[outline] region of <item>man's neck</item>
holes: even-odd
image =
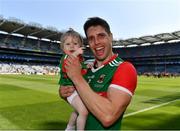
[[[98,61],[97,59],[96,63],[97,62],[95,66],[98,68],[99,67],[109,62],[114,55],[114,53],[112,53],[108,58],[102,61]]]

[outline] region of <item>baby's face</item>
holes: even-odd
[[[78,49],[79,47],[80,49],[80,41],[77,37],[67,36],[64,43],[63,50],[70,51],[72,53]]]

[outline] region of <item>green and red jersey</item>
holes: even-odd
[[[88,70],[87,74],[86,75],[88,82],[93,91],[97,92],[100,95],[106,97],[108,88],[115,88],[123,91],[127,93],[132,96],[136,87],[137,78],[136,71],[134,67],[131,63],[127,62],[125,62],[120,58],[116,55],[114,55],[110,60],[102,65],[102,66],[95,69],[94,67]],[[93,114],[89,112],[88,118],[87,118],[85,130],[119,130],[121,126],[121,122],[123,115],[112,125],[109,127],[104,127],[101,123]],[[97,62],[93,63],[96,64],[96,63]]]
[[[66,54],[62,56],[59,66],[60,70],[60,74],[59,85],[68,86],[69,85],[73,85],[73,83],[68,77],[66,73],[65,64],[66,58],[67,60],[68,54],[67,56]],[[80,55],[78,56],[81,63],[82,68],[81,72],[83,75],[84,76],[87,72],[87,66],[88,65],[84,64],[83,60],[84,61],[82,56]]]

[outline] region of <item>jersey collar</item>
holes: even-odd
[[[110,62],[113,61],[117,56],[118,58],[118,54],[114,54],[109,60],[103,63],[102,62],[102,66],[106,65]],[[95,59],[94,66],[95,67],[96,67],[97,61]]]

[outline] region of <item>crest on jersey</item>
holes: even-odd
[[[103,83],[105,76],[105,74],[104,74],[100,75],[100,76],[97,82],[99,83]]]

